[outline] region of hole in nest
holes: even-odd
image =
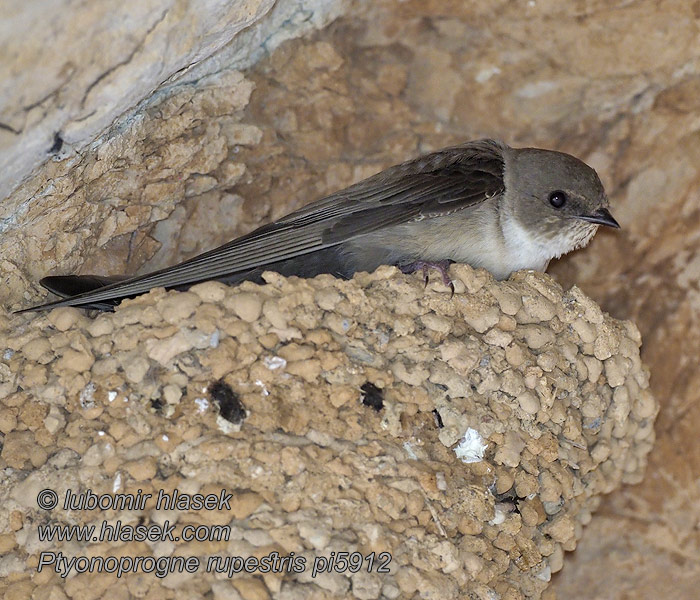
[[[367,382],[361,386],[361,400],[364,405],[372,408],[378,412],[383,408],[383,391],[372,383],[371,382]]]
[[[232,423],[237,424],[241,423],[246,417],[246,410],[237,393],[226,383],[222,381],[217,381],[210,386],[210,396],[213,402],[217,404],[219,408],[219,413],[223,418]]]

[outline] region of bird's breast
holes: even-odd
[[[345,252],[359,270],[372,270],[381,264],[404,264],[419,260],[432,261],[450,260],[471,265],[476,268],[484,267],[500,279],[507,277],[512,270],[513,257],[505,243],[494,212],[490,207],[481,205],[483,208],[467,210],[451,214],[393,226],[355,238],[345,243]]]

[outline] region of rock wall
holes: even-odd
[[[697,522],[700,443],[697,438],[700,359],[699,284],[698,72],[700,68],[697,5],[677,0],[651,0],[615,5],[605,2],[358,2],[337,3],[331,16],[348,13],[317,33],[310,33],[320,8],[307,12],[290,9],[295,18],[281,18],[292,2],[280,0],[258,27],[247,29],[213,57],[183,73],[177,85],[167,86],[78,152],[48,162],[0,203],[0,298],[6,307],[21,307],[38,298],[37,278],[48,272],[95,271],[134,272],[161,266],[222,242],[302,204],[421,151],[480,136],[497,136],[515,145],[545,146],[574,153],[598,168],[623,231],[599,233],[588,248],[553,265],[551,272],[567,287],[576,283],[615,317],[634,319],[644,338],[643,357],[652,370],[651,388],[663,401],[658,423],[658,441],[644,486],[626,488],[607,499],[565,572],[554,584],[564,597],[694,597],[699,571]],[[306,26],[306,37],[274,46]],[[54,143],[49,128],[41,144]]]
[[[564,551],[573,549],[601,496],[625,482],[640,482],[654,437],[653,424],[658,407],[648,389],[647,373],[639,358],[640,335],[633,323],[614,321],[576,287],[566,293],[547,275],[523,272],[508,282],[495,282],[487,272],[454,266],[455,294],[438,282],[425,289],[419,276],[405,277],[392,266],[342,282],[328,275],[305,281],[268,274],[268,285],[203,283],[186,292],[154,291],[93,319],[71,307],[36,316],[0,314],[0,346],[7,348],[0,362],[0,427],[5,437],[0,461],[5,473],[0,491],[3,597],[113,597],[121,588],[138,597],[291,598],[309,597],[396,598],[539,598],[563,563]],[[104,527],[174,526],[178,539],[60,542],[40,539],[40,530],[49,526]],[[244,572],[213,571],[217,555],[262,561],[286,556],[305,561],[295,573],[260,571],[256,561]],[[177,493],[231,498],[209,510],[158,506],[157,497]],[[165,561],[188,558],[194,569],[158,577],[128,561],[135,557]],[[67,497],[89,494],[110,503],[114,493],[150,499],[141,506],[64,506]],[[224,538],[185,542],[188,526],[200,526]],[[353,555],[352,567],[321,568],[336,552]],[[112,557],[112,561],[90,573],[89,560]],[[44,489],[56,494],[60,506],[48,505]],[[108,569],[126,571],[119,579]]]
[[[164,93],[169,87],[217,71],[221,64],[243,66],[251,64],[263,53],[273,50],[281,41],[322,25],[339,10],[340,1],[283,2],[273,11],[274,0],[183,0],[129,0],[116,4],[99,0],[86,3],[73,0],[56,0],[19,4],[4,0],[0,4],[3,17],[0,25],[0,85],[0,197],[4,197],[49,158],[60,160],[80,154],[119,117],[133,114],[133,109],[155,92]],[[251,28],[263,15],[268,15],[263,22]]]

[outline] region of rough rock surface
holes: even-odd
[[[291,41],[268,53],[264,33],[274,31],[281,40],[295,35],[326,1],[293,19],[278,18],[271,30],[252,28],[239,34],[200,75],[197,65],[183,77],[183,82],[152,99],[132,118],[125,118],[79,154],[51,162],[0,204],[0,302],[5,306],[24,306],[37,298],[36,279],[47,272],[130,271],[160,266],[215,245],[315,198],[419,152],[482,135],[500,137],[516,145],[537,145],[573,152],[599,169],[623,230],[599,233],[588,248],[553,266],[553,274],[566,286],[576,283],[615,317],[634,319],[644,337],[643,359],[651,367],[654,395],[664,400],[657,424],[657,444],[644,485],[622,489],[606,500],[555,586],[565,598],[695,597],[700,570],[700,479],[700,401],[700,302],[698,294],[700,243],[700,175],[698,74],[700,67],[699,4],[680,0],[521,2],[381,1],[343,4],[349,15],[307,39]],[[262,61],[248,70],[235,45],[251,48]],[[220,81],[226,89],[215,103],[204,99]],[[253,88],[246,108],[237,109],[248,88]],[[230,68],[247,69],[237,81]],[[291,4],[278,0],[272,13]]]
[[[95,598],[125,593],[140,597],[174,598],[176,593],[219,598],[383,597],[480,598],[540,598],[567,550],[573,550],[602,494],[641,479],[654,436],[653,423],[657,411],[639,355],[640,336],[633,323],[613,320],[576,287],[566,292],[547,275],[523,271],[507,282],[496,282],[486,271],[454,265],[455,295],[437,281],[424,290],[420,276],[404,276],[391,266],[344,282],[325,275],[308,281],[267,274],[267,285],[203,283],[186,292],[154,291],[93,319],[73,307],[26,315],[0,314],[0,430],[5,438],[0,460],[0,518],[3,596]],[[54,524],[102,526],[103,519],[111,526],[164,524],[230,527],[228,541],[80,542],[41,541],[38,527]],[[214,510],[156,509],[152,503],[129,510],[40,510],[36,498],[42,489],[55,490],[62,504],[67,493],[171,493],[234,494],[230,507]],[[193,572],[167,575],[84,573],[64,579],[50,566],[35,574],[43,552],[62,552],[65,557],[199,557],[201,567]],[[256,573],[218,574],[204,572],[208,557],[216,554],[263,558],[274,552],[306,558],[306,568],[296,574]],[[391,554],[387,573],[348,570],[312,575],[314,561],[333,552]]]
[[[339,1],[282,1],[273,11],[274,0],[128,0],[119,2],[64,0],[18,3],[7,0],[0,0],[0,92],[0,199],[4,197],[50,156],[60,160],[80,154],[123,113],[131,114],[134,107],[156,92],[156,96],[171,87],[216,71],[224,64],[248,65],[283,41],[323,24],[339,9]],[[262,23],[252,27],[263,15],[267,15]]]
[[[175,73],[211,54],[271,7],[272,0],[248,0],[231,3],[214,0],[175,3],[170,0],[128,0],[115,7],[111,2],[79,2],[64,1],[15,4],[4,1],[0,53],[6,58],[0,62],[1,142],[0,167],[4,175],[0,183],[0,195],[5,196],[55,145],[54,152],[59,153],[64,145],[92,139],[124,111],[133,107]],[[49,23],[53,31],[48,41],[44,31]]]

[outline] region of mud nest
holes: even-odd
[[[176,594],[218,598],[484,598],[538,598],[545,594],[551,573],[561,569],[564,552],[573,549],[601,496],[624,482],[640,482],[654,437],[653,423],[657,410],[639,354],[640,336],[633,323],[613,320],[577,288],[565,292],[547,275],[523,271],[500,283],[484,271],[455,264],[451,271],[457,293],[388,267],[343,282],[327,275],[308,280],[266,274],[266,285],[202,283],[183,293],[158,290],[124,303],[113,313],[91,315],[71,307],[26,316],[0,312],[0,478],[0,591],[39,598],[176,598]],[[225,539],[92,539],[87,542],[46,540],[46,526],[117,526],[175,527],[176,537],[188,526],[220,527]],[[104,567],[126,557],[189,558],[196,567],[159,577],[144,564],[118,577]],[[159,494],[172,499],[176,490],[183,498],[230,498],[214,507],[155,505]],[[76,498],[100,497],[104,508],[63,504],[69,494]],[[143,506],[108,506],[115,496],[150,498]],[[40,491],[53,490],[60,504],[53,510],[39,508]]]

